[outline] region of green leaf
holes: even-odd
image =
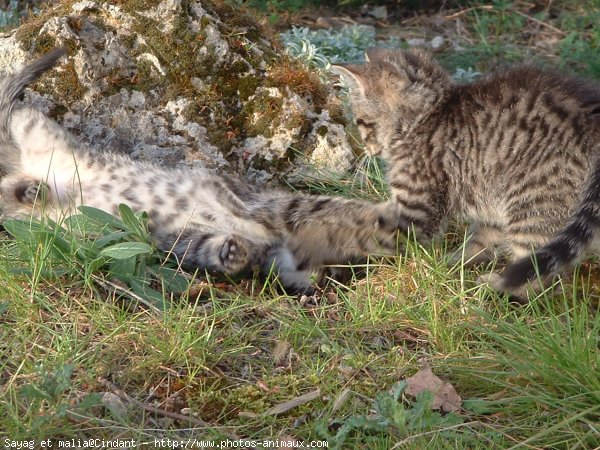
[[[81,235],[85,235],[96,234],[101,233],[105,226],[93,220],[89,217],[83,214],[75,214],[66,218],[63,223],[66,228],[71,232],[75,232]]]
[[[87,206],[79,206],[78,208],[83,214],[91,219],[96,222],[102,225],[108,225],[115,228],[123,230],[127,229],[125,223],[108,213],[102,210],[95,208]]]
[[[132,291],[144,300],[144,302],[162,311],[167,310],[167,304],[164,297],[162,293],[145,285],[139,281],[134,279],[130,279],[130,284]]]
[[[22,396],[27,399],[31,401],[36,400],[43,400],[52,401],[53,399],[51,395],[48,392],[34,384],[28,384],[21,387],[19,391]]]
[[[96,406],[102,405],[102,395],[104,394],[98,393],[91,393],[84,396],[81,401],[76,404],[73,409],[82,410],[84,411]]]
[[[126,225],[128,230],[133,232],[141,238],[145,238],[147,234],[145,228],[140,220],[129,206],[125,204],[121,203],[118,208],[119,209],[119,213],[123,221]]]
[[[476,414],[489,414],[495,411],[495,408],[493,407],[491,402],[480,399],[466,399],[468,400],[463,400],[462,405],[463,408]]]
[[[109,271],[116,277],[120,280],[129,285],[131,278],[135,276],[136,265],[137,263],[137,259],[135,256],[125,259],[116,259],[111,261]]]
[[[85,268],[86,276],[90,276],[89,275],[98,271],[105,265],[106,265],[107,261],[105,257],[99,257],[97,258],[92,260],[87,263],[86,262]]]
[[[108,244],[112,242],[119,241],[131,235],[131,231],[116,231],[108,234],[96,240],[95,243],[99,248],[103,248]]]
[[[145,254],[152,254],[152,247],[146,243],[140,242],[124,242],[112,245],[101,250],[100,255],[116,259],[122,260],[130,258],[138,255]]]
[[[74,368],[71,364],[63,364],[57,368],[54,372],[44,374],[43,380],[41,388],[51,395],[56,401],[71,385],[71,378]]]
[[[187,290],[190,283],[188,279],[177,270],[172,268],[156,265],[148,268],[148,271],[152,273],[157,279],[161,281],[166,292],[183,292]]]
[[[25,243],[37,245],[41,245],[45,248],[49,247],[54,254],[53,256],[58,257],[62,259],[66,256],[72,254],[73,250],[72,245],[61,236],[65,231],[54,222],[54,230],[51,224],[44,224],[34,221],[29,222],[20,220],[8,219],[3,224],[4,228],[14,237],[18,240]]]
[[[35,232],[39,232],[44,230],[43,226],[39,223],[35,222],[27,222],[15,219],[8,219],[3,222],[4,229],[15,238],[24,242],[35,243],[39,243]]]

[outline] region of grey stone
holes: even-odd
[[[293,179],[302,176],[314,165],[339,173],[349,169],[354,154],[344,129],[344,117],[340,103],[332,90],[319,82],[317,77],[276,51],[252,19],[231,10],[221,19],[224,3],[192,0],[183,9],[181,0],[146,0],[92,1],[85,0],[69,5],[65,3],[44,11],[33,21],[26,23],[9,35],[0,38],[0,73],[12,72],[26,62],[56,46],[66,46],[68,55],[57,68],[41,79],[27,95],[27,99],[62,124],[93,151],[112,149],[130,154],[134,157],[173,166],[202,167],[239,174],[261,183]]]

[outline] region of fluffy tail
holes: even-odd
[[[43,73],[54,66],[59,59],[67,52],[62,48],[58,48],[48,53],[29,65],[25,67],[18,72],[8,76],[0,83],[0,166],[6,170],[18,162],[18,155],[15,151],[15,147],[11,139],[10,127],[10,123],[12,111],[16,102],[22,94],[26,86],[33,82]]]
[[[538,250],[533,255],[522,258],[507,266],[502,275],[501,288],[508,292],[517,292],[529,282],[538,278],[545,280],[557,274],[564,268],[575,264],[584,254],[592,242],[596,233],[600,228],[600,161],[597,161],[594,166],[582,199],[565,227],[547,244]]]

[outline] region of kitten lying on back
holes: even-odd
[[[399,206],[403,220],[409,221],[424,239],[441,230],[447,218],[462,217],[471,221],[471,236],[466,248],[465,259],[476,263],[492,260],[498,253],[513,261],[501,275],[487,277],[496,288],[520,296],[525,294],[527,283],[537,279],[536,269],[544,283],[562,269],[576,262],[591,245],[600,225],[600,87],[553,72],[543,71],[528,66],[500,71],[468,85],[456,84],[428,54],[418,50],[406,51],[374,49],[367,52],[368,62],[363,65],[342,65],[333,68],[347,81],[355,120],[366,147],[372,155],[380,154],[389,164],[388,176],[394,202]]]
[[[84,204],[115,214],[120,203],[125,203],[134,209],[148,211],[151,234],[160,249],[171,252],[185,266],[231,275],[256,265],[269,272],[273,266],[286,290],[304,292],[310,290],[309,278],[312,271],[326,264],[341,264],[370,252],[394,252],[396,247],[397,215],[383,205],[324,196],[313,196],[262,189],[227,175],[219,176],[204,170],[167,169],[108,152],[96,155],[89,153],[58,125],[38,111],[28,108],[13,109],[15,102],[27,84],[54,65],[65,52],[53,51],[5,80],[0,87],[0,155],[2,167],[7,174],[0,183],[0,191],[5,216],[22,217],[47,215],[56,220],[75,211],[76,206]]]

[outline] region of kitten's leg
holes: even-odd
[[[501,226],[493,224],[474,223],[470,226],[468,239],[463,250],[459,249],[450,256],[449,263],[452,265],[462,262],[466,265],[474,266],[491,262],[497,258],[497,250],[505,235]]]
[[[199,227],[185,229],[181,234],[170,234],[156,239],[160,248],[165,251],[172,252],[183,266],[197,268],[227,274],[234,274],[248,267],[250,262],[251,242],[236,234],[219,232],[214,229],[203,229]]]
[[[521,258],[528,255],[536,248],[540,247],[549,241],[564,222],[566,218],[559,216],[553,211],[536,212],[532,207],[532,214],[525,220],[521,219],[510,222],[506,228],[505,239],[503,243],[503,250],[506,255],[508,260],[513,260]]]
[[[290,249],[284,246],[278,246],[271,249],[264,260],[262,268],[267,274],[272,268],[278,276],[281,283],[288,294],[302,294],[311,295],[315,290],[310,284],[311,271],[301,267],[298,263],[297,259]]]
[[[533,205],[520,205],[519,211],[511,215],[512,218],[506,228],[505,238],[500,249],[506,256],[509,261],[522,258],[532,254],[533,249],[540,247],[550,240],[566,219],[551,209],[542,209]],[[529,292],[539,293],[549,284],[550,278],[540,280],[533,280],[528,284],[516,290],[508,292],[514,300],[521,302],[526,300]],[[488,284],[498,291],[507,292],[503,287],[503,279],[498,273],[491,273],[480,277],[480,281]]]
[[[360,256],[366,253],[383,252],[392,254],[396,252],[397,236],[398,231],[405,231],[407,226],[398,213],[395,203],[384,203],[376,204],[365,201],[319,196],[295,196],[280,200],[279,204],[275,202],[281,212],[282,225],[291,236],[295,236],[313,250],[308,254],[318,254],[321,261],[331,260],[333,262],[355,256]]]

